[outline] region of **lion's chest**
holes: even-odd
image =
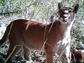
[[[64,38],[59,40],[59,42],[58,40],[54,46],[54,50],[53,48],[54,52],[61,53],[63,50],[68,49],[69,49],[70,41],[71,40],[70,35],[70,30],[67,29],[64,34],[63,37]]]
[[[54,50],[53,48],[54,52],[59,52],[60,50],[60,52],[64,50],[68,45],[69,43],[70,45],[70,38],[65,38],[65,39],[58,41],[54,46]]]

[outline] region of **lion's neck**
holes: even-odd
[[[70,36],[70,32],[73,22],[70,24],[60,24],[59,26],[60,32],[63,37],[63,38],[68,37]]]

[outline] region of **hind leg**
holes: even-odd
[[[6,58],[8,58],[9,55],[11,56],[9,58],[7,62],[7,63],[12,63],[12,59],[16,53],[21,49],[22,46],[21,45],[14,45],[14,44],[10,44],[9,49]],[[16,48],[14,49],[14,48]],[[16,46],[16,47],[15,47]],[[13,51],[14,50],[14,51]],[[11,53],[12,53],[12,54]],[[11,54],[11,55],[10,54]]]
[[[28,49],[24,46],[23,45],[24,53],[24,57],[26,60],[30,60],[29,59],[30,52],[29,49]]]

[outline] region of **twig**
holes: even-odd
[[[29,26],[31,19],[33,16],[35,11],[35,7],[34,10],[28,22],[26,29],[27,30]]]
[[[43,7],[43,5],[42,5],[37,13],[35,18],[36,18],[38,14]]]
[[[26,0],[25,1],[25,20],[26,18],[27,9],[26,4]]]
[[[29,6],[25,6],[28,8],[32,5],[36,4],[37,2],[36,0],[33,4],[32,2]]]

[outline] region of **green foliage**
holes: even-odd
[[[78,43],[82,42],[84,45],[84,9],[83,0],[80,0],[79,3],[79,9],[74,22],[71,32],[72,38],[72,48],[74,48],[75,47],[74,44],[76,45],[76,48],[80,47],[82,46]]]

